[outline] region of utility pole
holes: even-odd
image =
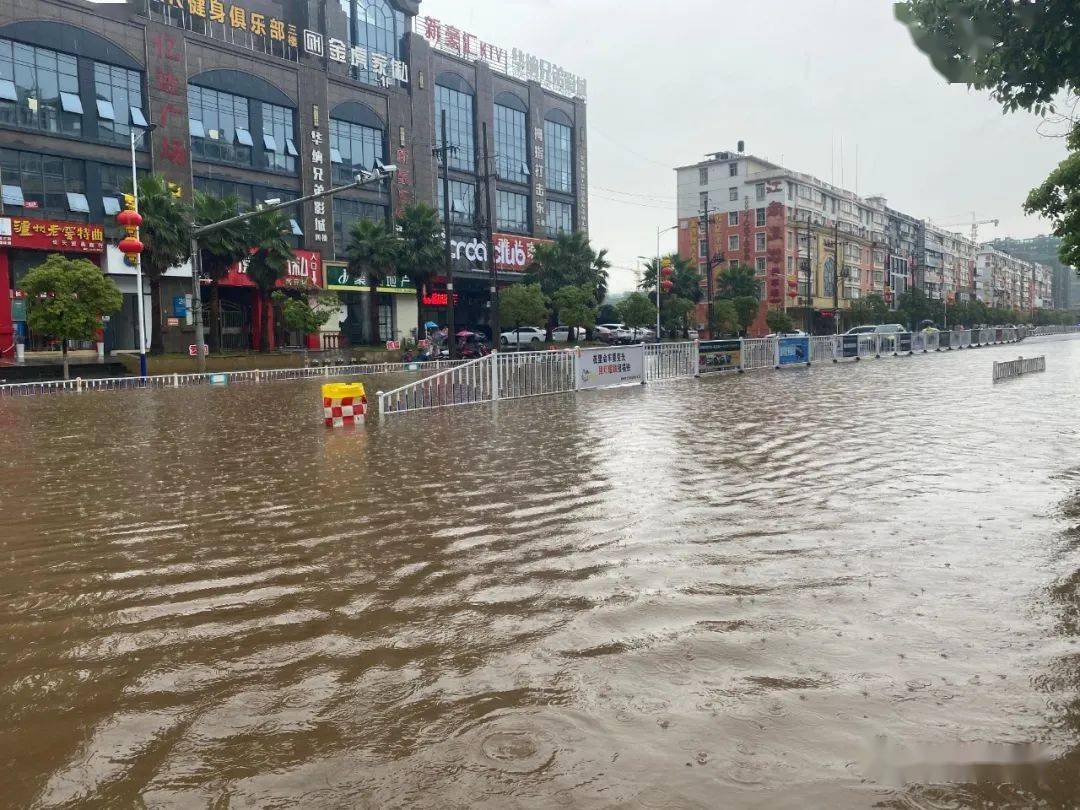
[[[710,237],[709,194],[705,191],[704,202],[704,208],[702,220],[705,236],[707,304],[707,329],[710,339],[714,337],[712,332],[714,315],[713,306],[714,291],[713,290],[712,257]],[[659,275],[656,283],[659,285]],[[659,274],[659,267],[656,272]]]
[[[836,333],[840,332],[839,285],[839,269],[840,265],[839,246],[839,219],[834,221],[834,268],[833,272],[834,290],[834,320],[836,327]]]
[[[488,248],[488,267],[490,280],[489,301],[489,325],[492,331],[492,347],[497,348],[500,344],[501,328],[498,309],[498,299],[497,272],[495,260],[495,246],[493,242],[493,220],[491,206],[491,179],[490,158],[488,148],[487,125],[486,120],[482,125],[483,149],[483,172],[485,211],[485,226],[484,231]]]
[[[454,298],[453,269],[451,249],[451,212],[449,178],[449,155],[457,149],[447,144],[447,116],[445,108],[441,113],[441,139],[442,145],[433,151],[441,160],[443,168],[443,190],[444,194],[443,209],[444,233],[444,270],[447,280],[447,307],[448,349],[450,359],[454,359],[456,352],[456,343],[454,313]]]

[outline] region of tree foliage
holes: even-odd
[[[380,342],[378,333],[379,313],[378,287],[392,271],[397,260],[399,249],[399,243],[395,235],[384,222],[365,219],[359,219],[353,223],[349,231],[349,241],[346,248],[349,270],[356,275],[364,275],[368,282],[369,326],[368,343],[375,346]]]
[[[289,261],[293,260],[293,252],[288,240],[291,229],[288,222],[280,211],[268,211],[249,220],[249,230],[252,248],[247,269],[248,276],[255,285],[264,301],[265,324],[261,334],[261,351],[269,351],[272,318],[269,296],[279,280],[286,275]]]
[[[399,273],[408,277],[416,287],[417,318],[417,338],[424,335],[422,308],[423,289],[440,271],[445,260],[442,226],[435,209],[423,203],[414,203],[406,207],[397,221],[398,250],[395,267]]]
[[[755,270],[751,267],[740,264],[734,264],[717,274],[715,296],[719,298],[734,299],[741,297],[750,297],[760,301],[760,289]]]
[[[505,331],[512,331],[512,327],[544,324],[548,316],[548,309],[545,297],[539,284],[522,284],[513,285],[502,291],[499,298],[499,315]]]
[[[614,323],[618,321],[620,316],[618,310],[615,305],[607,303],[602,303],[598,309],[597,314],[597,323]]]
[[[218,229],[199,238],[201,273],[210,279],[210,318],[209,342],[212,352],[220,349],[221,335],[220,282],[228,273],[229,269],[249,256],[250,242],[248,223],[244,222]],[[236,215],[240,206],[238,198],[231,195],[223,198],[196,192],[194,198],[194,225],[199,226],[220,222]]]
[[[780,309],[770,309],[766,314],[766,322],[771,332],[780,334],[792,332],[794,328],[791,318],[786,312]]]
[[[144,247],[141,257],[142,271],[150,283],[152,313],[150,351],[156,355],[164,350],[162,334],[162,313],[160,287],[161,279],[168,269],[179,266],[191,257],[191,213],[178,198],[173,196],[167,181],[161,175],[151,174],[139,179],[138,209],[143,218],[140,234]]]
[[[270,298],[281,308],[283,322],[288,329],[305,335],[317,333],[330,318],[337,308],[336,303],[329,300],[317,299],[315,306],[311,305],[306,297],[290,296],[281,291],[275,291]]]
[[[564,325],[571,327],[570,335],[574,335],[573,328],[578,327],[590,330],[596,325],[596,318],[595,288],[589,285],[563,287],[552,296],[552,302],[559,312],[560,319]]]
[[[1049,219],[1052,225],[1052,234],[1061,239],[1059,257],[1063,263],[1080,269],[1080,127],[1075,127],[1068,137],[1069,154],[1040,186],[1031,191],[1024,204],[1024,210],[1030,214],[1039,214]]]
[[[27,323],[34,332],[61,340],[64,359],[64,378],[69,378],[67,344],[69,340],[91,340],[102,324],[102,316],[119,310],[122,305],[122,295],[114,282],[103,274],[101,270],[86,259],[69,259],[55,253],[25,275],[19,286],[27,296]]]
[[[741,332],[745,334],[756,319],[760,308],[760,302],[756,297],[750,296],[741,296],[732,300],[736,311],[737,321]]]
[[[712,308],[712,322],[710,326],[710,333],[714,335],[731,334],[737,333],[739,329],[739,321],[737,311],[733,299],[716,299]]]
[[[636,328],[645,327],[655,323],[657,310],[650,298],[641,292],[634,292],[619,302],[618,309],[624,324],[630,328]]]
[[[850,308],[849,317],[853,325],[874,324],[886,323],[891,314],[888,304],[880,294],[872,293],[865,298],[853,301]]]
[[[551,332],[559,318],[558,308],[553,304],[553,297],[561,288],[587,286],[593,293],[594,303],[601,301],[606,294],[607,282],[607,269],[610,265],[606,258],[606,251],[595,252],[591,246],[588,237],[582,231],[569,234],[560,234],[553,242],[542,244],[537,247],[532,261],[526,271],[525,282],[531,284],[538,284],[552,306],[547,322],[547,339],[551,340]]]

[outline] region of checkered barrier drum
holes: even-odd
[[[348,384],[338,383],[324,385],[322,389],[325,425],[330,428],[364,424],[366,411],[367,401],[363,385],[358,383]]]

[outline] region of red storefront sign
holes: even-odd
[[[101,226],[61,221],[33,219],[22,217],[0,217],[0,246],[50,251],[93,253],[101,253],[105,250],[103,229]]]
[[[495,264],[497,270],[523,273],[533,261],[536,247],[549,241],[508,234],[493,234]]]
[[[277,283],[277,288],[320,288],[324,287],[322,257],[318,252],[297,249],[293,251],[295,257],[290,262],[286,273]],[[220,283],[225,286],[256,287],[247,274],[247,260],[233,266]]]

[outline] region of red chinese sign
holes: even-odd
[[[294,256],[290,262],[286,274],[275,284],[279,288],[299,288],[303,289],[323,287],[323,272],[322,257],[320,253],[306,250],[293,250]],[[225,286],[255,287],[254,283],[247,274],[247,261],[233,266],[220,283]]]
[[[498,270],[513,272],[525,272],[534,259],[536,247],[549,241],[508,234],[493,234],[495,265]]]
[[[0,217],[0,246],[30,249],[88,253],[101,253],[105,250],[103,230],[101,226],[59,221],[33,219],[21,217]]]

